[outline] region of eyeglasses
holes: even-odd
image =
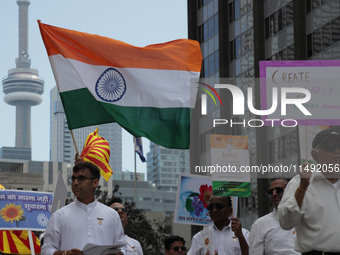
[[[186,251],[186,247],[180,247],[177,246],[173,247],[173,250],[176,252],[180,251],[178,250],[181,249],[181,251]]]
[[[124,207],[111,207],[118,212],[119,209],[124,212],[127,212],[127,209]]]
[[[283,194],[284,190],[284,188],[280,187],[276,187],[278,188],[271,189],[266,192],[267,197],[271,197],[273,194],[274,190],[275,190],[277,194]]]
[[[69,181],[73,183],[74,182],[76,181],[74,180],[78,180],[78,183],[83,183],[88,179],[89,179],[93,180],[98,178],[93,178],[84,176],[82,175],[77,176],[79,177],[73,176],[69,177]]]
[[[330,143],[328,144],[326,144],[322,145],[322,149],[323,147],[325,151],[330,153],[335,151],[337,147],[340,151],[340,144],[336,144]]]
[[[209,211],[213,211],[214,208],[216,208],[216,210],[220,210],[224,208],[225,207],[226,207],[225,205],[221,203],[217,203],[216,205],[212,204],[209,204],[207,207],[207,208]]]

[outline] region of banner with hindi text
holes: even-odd
[[[52,193],[44,192],[27,191],[13,190],[0,190],[0,230],[23,230],[44,231],[46,227],[51,214],[53,195]]]

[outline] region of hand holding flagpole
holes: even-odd
[[[232,226],[233,224],[233,223],[236,218],[235,219],[235,215],[234,211],[235,213],[234,204],[233,197],[230,197],[232,206],[232,217],[230,219],[232,222]],[[235,242],[237,239],[237,237],[234,231],[234,236],[232,237]],[[233,229],[233,226],[232,227]]]

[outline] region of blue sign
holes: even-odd
[[[44,231],[46,227],[51,214],[53,194],[46,192],[23,191],[15,190],[0,190],[0,230],[27,230]]]
[[[179,223],[195,225],[207,226],[211,225],[212,221],[210,218],[209,212],[207,208],[210,198],[213,194],[212,185],[212,181],[211,177],[198,175],[181,174],[179,177],[179,182],[178,186],[176,204],[174,222]]]

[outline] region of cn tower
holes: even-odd
[[[30,68],[31,63],[28,52],[28,7],[30,3],[30,0],[16,0],[19,7],[19,50],[18,58],[16,58],[16,68],[10,69],[7,77],[3,79],[2,84],[3,84],[4,100],[6,103],[11,105],[16,106],[16,128],[15,147],[20,148],[31,148],[31,106],[39,105],[42,101],[42,95],[44,91],[44,81],[39,76],[38,70]]]

